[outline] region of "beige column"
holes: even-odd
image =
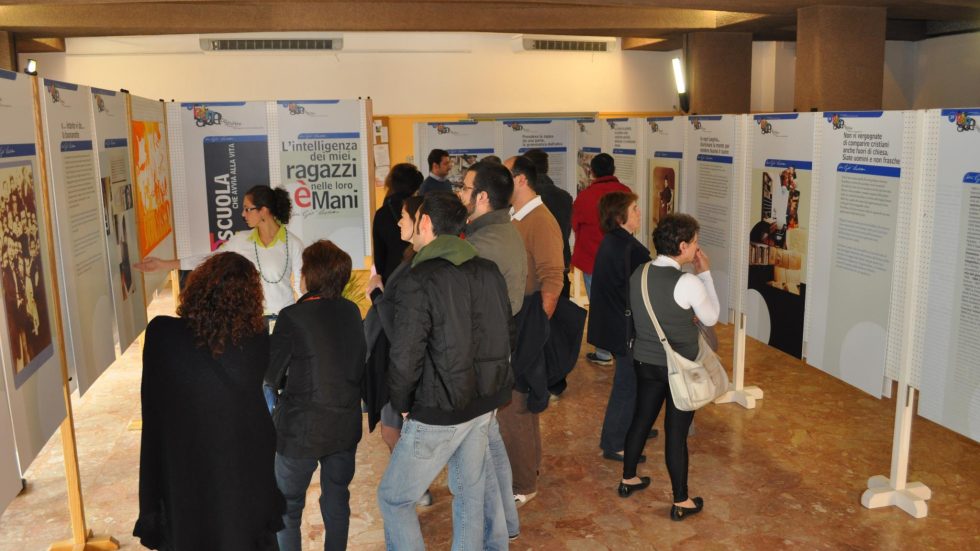
[[[695,32],[686,35],[686,54],[685,58],[690,98],[690,113],[707,114],[746,113],[750,111],[751,95],[752,33],[739,32]]]
[[[886,18],[886,7],[813,6],[797,9],[797,41],[794,106],[799,111],[856,109],[882,109]]]
[[[0,69],[5,69],[11,71],[17,71],[17,64],[16,51],[14,45],[14,37],[13,33],[5,31],[0,31]]]

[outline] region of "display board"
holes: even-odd
[[[148,256],[169,259],[175,258],[175,250],[172,183],[168,150],[167,124],[163,102],[128,95],[130,106],[130,146],[134,187],[134,201],[136,209],[137,235],[140,260]],[[163,286],[170,276],[168,272],[160,271],[144,273],[144,284],[145,300],[147,304],[151,301],[153,292]]]
[[[574,199],[578,192],[589,186],[593,178],[590,164],[593,157],[602,152],[603,142],[602,129],[599,122],[591,119],[579,119],[575,121],[577,128],[575,132],[576,140],[576,167],[575,190],[568,190]]]
[[[22,482],[18,465],[16,447],[4,378],[0,376],[0,515],[22,489]],[[0,74],[0,79],[5,78]]]
[[[97,153],[106,238],[109,276],[111,280],[111,293],[120,350],[126,350],[145,328],[147,324],[147,316],[142,273],[133,269],[132,264],[139,256],[133,184],[130,179],[131,169],[125,95],[113,91],[91,88],[94,137]]]
[[[747,147],[751,164],[748,211],[742,213],[745,221],[738,243],[748,242],[748,265],[740,268],[747,271],[744,308],[747,315],[747,335],[798,358],[802,357],[808,243],[810,226],[810,212],[813,205],[812,182],[814,114],[787,113],[752,116]]]
[[[926,190],[931,176],[934,183],[934,201],[923,208],[923,215],[933,222],[929,249],[924,253],[929,254],[926,316],[920,325],[922,336],[916,363],[921,370],[919,414],[976,441],[980,441],[980,126],[980,109],[962,109],[933,110],[926,113],[927,139],[938,144],[925,155]]]
[[[699,244],[709,257],[710,269],[718,296],[720,307],[720,321],[724,323],[729,320],[733,285],[735,279],[732,247],[734,243],[736,186],[735,177],[735,133],[737,116],[727,115],[688,117],[689,126],[685,134],[686,149],[691,162],[687,163],[690,169],[685,171],[682,193],[687,197],[683,206],[684,210],[695,217],[700,225]]]
[[[54,268],[50,263],[48,231],[37,145],[40,131],[35,124],[35,101],[31,77],[0,70],[0,106],[4,123],[0,127],[0,256],[0,287],[3,297],[0,313],[0,360],[21,469],[25,470],[65,418],[65,405],[62,395],[63,383],[54,316],[57,300],[52,287]]]
[[[814,222],[816,239],[812,240],[808,295],[812,292],[806,306],[808,321],[806,335],[805,353],[808,363],[875,396],[881,396],[889,341],[889,318],[894,313],[900,317],[902,301],[893,296],[895,278],[904,275],[904,256],[895,254],[903,240],[900,203],[908,204],[911,183],[910,158],[903,158],[912,135],[905,130],[905,112],[826,112],[818,122],[815,137],[821,157],[819,173],[815,174],[817,211]]]
[[[600,126],[603,131],[603,142],[606,148],[613,158],[616,167],[615,174],[621,183],[632,189],[636,193],[640,193],[638,173],[638,151],[641,119],[633,118],[609,118],[603,120],[604,124]]]
[[[93,106],[91,90],[87,87],[45,79],[42,94],[42,116],[47,154],[47,170],[59,266],[57,271],[66,351],[69,369],[81,395],[116,358],[112,330],[115,320],[108,268],[106,228],[97,167],[97,158],[93,149]]]
[[[182,260],[182,269],[193,269],[200,258],[214,251],[237,231],[249,229],[242,216],[242,203],[245,193],[254,185],[270,185],[269,136],[265,102],[231,102],[197,103],[167,103],[167,118],[170,129],[170,159],[181,159],[173,168],[174,217],[177,222],[176,232],[177,254]]]
[[[652,240],[652,231],[663,217],[678,210],[681,182],[686,118],[669,117],[648,117],[644,126],[646,150],[646,184],[645,194],[640,194],[643,201],[641,209],[642,217],[641,235],[645,244],[651,252],[656,252]]]
[[[290,230],[308,244],[320,239],[330,239],[354,259],[371,255],[370,222],[371,215],[370,186],[366,164],[368,143],[368,124],[364,102],[360,100],[327,100],[295,101],[269,102],[272,117],[270,125],[278,139],[275,149],[278,159],[279,184],[289,189],[294,208],[293,217],[289,225]]]
[[[426,178],[429,174],[429,167],[426,162],[429,152],[433,149],[442,149],[448,152],[452,161],[452,168],[447,180],[455,184],[461,183],[468,168],[487,155],[497,155],[495,132],[496,126],[493,121],[457,121],[455,122],[439,122],[419,123],[415,124],[415,141],[416,147],[415,156],[418,161],[418,168]]]
[[[569,152],[573,149],[572,142],[574,121],[566,119],[516,119],[499,121],[501,134],[499,151],[502,160],[521,154],[530,149],[540,149],[548,154],[548,175],[557,186],[565,190],[574,189],[572,164],[574,160]]]

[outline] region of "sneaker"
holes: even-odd
[[[515,494],[514,497],[515,503],[518,508],[522,507],[524,505],[536,496],[538,492],[534,492],[529,494]]]
[[[586,359],[591,363],[601,366],[609,366],[613,364],[613,358],[600,358],[597,354],[593,352],[586,353]]]
[[[431,506],[433,501],[432,496],[429,490],[426,490],[422,497],[417,501],[416,505],[419,506],[426,507]]]

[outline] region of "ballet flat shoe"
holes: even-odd
[[[620,497],[625,498],[629,497],[633,493],[645,489],[650,485],[651,481],[650,477],[640,477],[641,482],[637,484],[626,484],[621,482],[618,487],[618,493]]]
[[[689,516],[701,512],[703,508],[703,499],[700,497],[695,497],[691,500],[696,504],[694,508],[683,507],[676,505],[672,505],[670,512],[670,518],[675,521],[681,521],[687,518]]]

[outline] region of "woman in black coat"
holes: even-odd
[[[272,337],[271,358],[265,382],[281,395],[273,414],[278,436],[275,471],[279,487],[286,499],[285,528],[277,535],[281,551],[301,551],[300,523],[311,478],[319,463],[321,492],[320,507],[325,529],[324,549],[330,551],[346,549],[350,515],[348,486],[354,475],[356,449],[362,435],[361,384],[365,369],[366,344],[359,308],[341,294],[350,277],[353,265],[350,256],[330,241],[321,240],[304,249],[301,287],[305,293],[297,303],[281,310]]]
[[[139,500],[141,510],[133,532],[147,548],[169,551],[271,551],[277,549],[276,533],[282,526],[283,500],[274,477],[275,433],[262,393],[261,382],[269,360],[269,342],[262,315],[262,290],[259,274],[251,262],[239,254],[228,252],[212,256],[188,276],[177,312],[180,317],[158,316],[149,323],[145,336],[141,393],[143,426],[141,438]]]
[[[372,231],[375,273],[380,277],[382,283],[387,283],[388,278],[401,263],[404,251],[409,244],[402,240],[398,223],[401,217],[403,201],[417,192],[423,181],[422,173],[411,163],[401,163],[394,166],[389,173],[385,183],[387,190],[383,205],[376,211],[372,226]]]
[[[631,193],[613,192],[602,197],[599,204],[600,226],[605,235],[597,253],[593,277],[587,342],[613,353],[616,359],[615,373],[602,427],[600,446],[606,459],[622,461],[626,436],[633,414],[636,392],[636,382],[631,353],[627,343],[632,333],[632,320],[627,314],[629,307],[629,278],[635,268],[650,260],[649,252],[632,234],[640,229],[640,214],[637,195]]]

